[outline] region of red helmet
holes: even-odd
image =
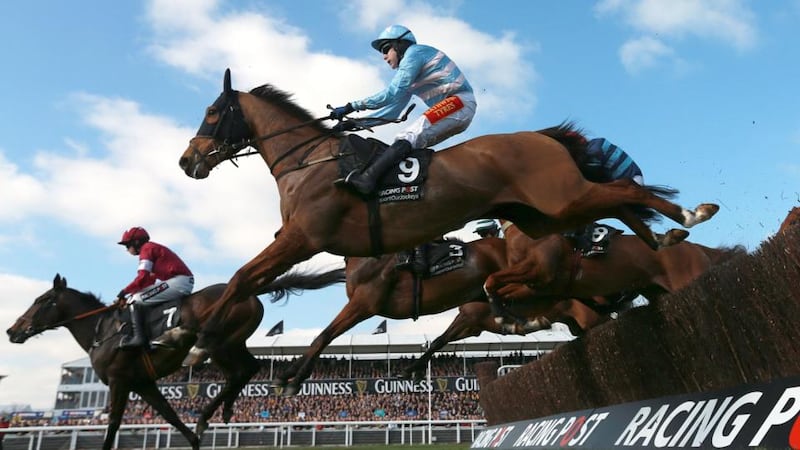
[[[148,242],[151,239],[148,233],[143,227],[133,227],[128,230],[124,232],[121,239],[117,244],[123,245],[127,245],[133,241],[137,241],[140,243]]]

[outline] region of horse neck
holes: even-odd
[[[101,318],[105,317],[111,313],[107,310],[79,318],[81,315],[89,313],[105,306],[90,295],[74,291],[73,298],[68,300],[70,307],[65,317],[67,321],[64,325],[70,332],[81,347],[88,352],[94,343],[95,339],[97,325]]]
[[[322,152],[327,155],[333,153],[330,148],[333,143],[338,143],[338,139],[331,137],[321,144],[316,140],[308,144],[302,144],[320,135],[320,131],[312,124],[294,129],[285,133],[280,132],[301,125],[304,121],[293,116],[277,105],[248,93],[239,93],[239,99],[242,110],[257,142],[253,144],[274,175],[280,173],[290,167],[297,167],[302,161],[310,147],[319,144],[310,154]]]

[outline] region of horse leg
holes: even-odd
[[[200,446],[200,441],[197,435],[182,422],[176,412],[161,393],[154,380],[137,386],[134,390],[141,396],[143,400],[149,404],[169,423],[179,430],[190,444],[193,450],[199,450]]]
[[[434,354],[450,342],[473,336],[478,336],[484,330],[471,314],[459,313],[443,334],[432,341],[424,354],[414,361],[401,372],[397,377],[405,379],[412,379],[419,382],[422,378],[427,364]],[[486,304],[481,302],[482,306]]]
[[[521,283],[527,285],[530,289],[532,284],[546,284],[552,281],[554,275],[545,270],[545,265],[539,263],[538,259],[533,254],[521,262],[504,269],[493,273],[488,276],[483,286],[486,295],[495,317],[495,321],[499,324],[511,323],[521,326],[538,326],[531,324],[526,325],[527,320],[517,316],[504,306],[499,292],[504,287],[514,283]],[[510,327],[507,332],[517,333],[516,329]],[[531,295],[535,295],[535,291],[531,290]]]
[[[657,250],[662,247],[674,245],[688,238],[689,232],[684,230],[674,229],[669,230],[666,234],[662,235],[653,232],[645,222],[639,217],[627,206],[623,206],[620,210],[619,219],[626,225],[652,249]]]
[[[296,361],[285,371],[281,374],[276,385],[285,385],[284,396],[295,396],[303,382],[309,377],[320,354],[333,340],[364,320],[375,315],[364,304],[361,300],[362,297],[355,293],[350,300],[333,320],[314,340],[309,348],[301,358]]]
[[[220,369],[226,381],[222,390],[203,408],[196,426],[195,432],[200,440],[208,427],[208,422],[220,405],[223,405],[222,416],[223,423],[229,423],[234,413],[233,406],[241,391],[254,375],[258,372],[259,366],[257,361],[245,346],[235,347],[220,347],[218,351],[212,354],[212,360]]]
[[[594,183],[585,194],[571,202],[556,217],[567,218],[574,214],[578,215],[597,217],[610,217],[631,216],[622,206],[636,204],[655,210],[674,221],[688,228],[709,219],[719,210],[719,206],[714,204],[701,204],[694,210],[689,210],[682,207],[649,191],[646,187],[641,186],[628,179],[622,179],[607,183]],[[649,239],[642,235],[642,223],[635,226],[641,230],[636,234],[645,239],[652,247],[652,232],[648,233]]]
[[[113,446],[117,433],[121,424],[124,411],[127,403],[129,391],[128,389],[123,389],[116,380],[112,379],[109,384],[109,389],[110,409],[108,423],[103,445],[103,450],[110,450]]]
[[[313,256],[317,252],[309,243],[307,238],[299,229],[285,225],[282,232],[278,234],[274,242],[267,247],[258,255],[238,270],[228,282],[225,290],[218,300],[210,306],[205,319],[201,318],[201,330],[198,334],[198,339],[185,358],[182,364],[193,366],[204,361],[219,339],[220,322],[225,316],[233,303],[243,300],[257,290],[259,286],[263,286],[269,283],[296,264]]]

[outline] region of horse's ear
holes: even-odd
[[[66,278],[61,277],[60,274],[57,273],[53,281],[53,288],[56,289],[65,289],[67,286],[67,282]]]
[[[224,75],[223,92],[228,93],[232,90],[231,87],[231,79],[230,70],[231,69],[227,68]]]

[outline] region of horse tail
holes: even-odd
[[[536,132],[554,139],[563,145],[567,150],[585,177],[591,181],[600,181],[594,180],[586,176],[590,173],[585,173],[586,166],[585,162],[587,153],[586,149],[588,144],[588,140],[585,135],[583,130],[578,127],[574,121],[564,121],[556,126],[543,129],[536,131]]]
[[[310,273],[290,272],[277,278],[265,286],[260,287],[255,295],[271,294],[270,302],[274,303],[286,298],[290,295],[296,295],[305,290],[312,290],[321,289],[339,283],[343,283],[346,281],[344,268],[338,268],[331,271]]]

